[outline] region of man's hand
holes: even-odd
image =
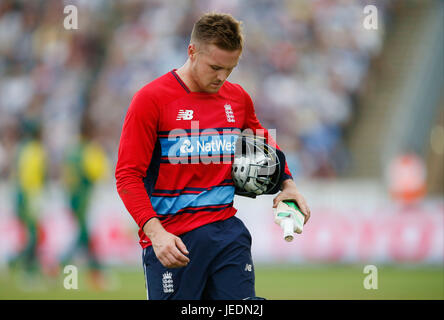
[[[304,225],[307,223],[310,217],[311,213],[309,208],[304,197],[300,194],[293,180],[292,179],[288,179],[282,182],[282,191],[274,198],[273,203],[273,208],[276,208],[279,202],[285,200],[291,200],[295,201],[298,206],[305,217]]]
[[[185,245],[180,238],[171,233],[167,232],[163,227],[157,218],[152,218],[144,225],[143,230],[150,239],[156,256],[162,264],[164,266],[168,268],[177,268],[186,266],[190,260],[187,256],[189,253]]]

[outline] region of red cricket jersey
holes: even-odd
[[[168,232],[179,235],[209,223],[229,218],[236,213],[233,203],[235,189],[231,176],[231,165],[234,154],[234,142],[241,130],[248,128],[255,130],[262,129],[269,143],[275,143],[256,118],[252,100],[240,85],[225,81],[218,93],[191,92],[174,70],[149,83],[135,94],[126,115],[121,136],[115,175],[118,192],[127,209],[139,227],[140,245],[144,248],[152,244],[142,229],[145,223],[153,217],[157,217]],[[291,173],[285,164],[285,176],[291,179]]]

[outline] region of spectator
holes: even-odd
[[[166,1],[74,1],[80,18],[78,30],[64,30],[63,25],[63,0],[25,2],[7,0],[0,3],[0,118],[11,119],[20,117],[35,103],[41,105],[41,119],[44,144],[49,153],[51,177],[55,178],[59,176],[64,150],[79,132],[81,119],[87,113],[95,123],[104,148],[114,163],[122,119],[133,93],[145,83],[182,63],[186,58],[180,48],[190,40],[182,31],[203,11],[217,10],[231,12],[245,21],[247,40],[243,54],[246,58],[232,74],[232,80],[242,82],[251,94],[265,127],[276,128],[281,144],[298,167],[296,177],[333,176],[339,173],[338,162],[348,157],[342,143],[342,131],[351,119],[353,111],[352,97],[360,87],[372,57],[378,54],[381,48],[384,27],[381,18],[378,32],[365,32],[362,26],[363,10],[366,0],[330,0],[276,1],[254,0],[206,1],[202,0]],[[389,2],[380,0],[377,11],[382,18],[386,15]],[[0,131],[12,127],[0,121]],[[3,154],[8,152],[2,145]]]

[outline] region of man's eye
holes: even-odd
[[[216,71],[220,69],[219,67],[215,66],[211,66],[212,69]]]

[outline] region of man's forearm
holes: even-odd
[[[289,178],[285,180],[281,183],[281,190],[283,190],[288,187],[292,187],[296,188],[296,184],[294,183],[293,179]]]
[[[160,233],[165,231],[159,219],[155,217],[153,217],[146,222],[143,227],[143,232],[151,239],[153,238]]]

